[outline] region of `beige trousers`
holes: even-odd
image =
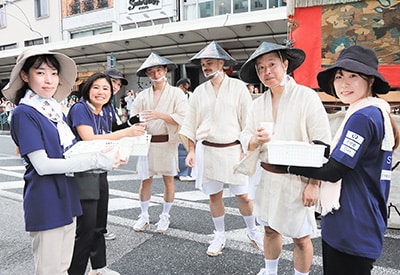
[[[71,224],[49,230],[34,232],[29,232],[32,242],[32,247],[34,258],[35,270],[34,275],[68,275],[68,271],[72,258],[75,239],[76,221],[76,216]]]

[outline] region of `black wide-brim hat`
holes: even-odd
[[[201,50],[194,56],[190,59],[190,62],[197,65],[200,65],[201,59],[220,59],[225,61],[224,65],[229,66],[236,64],[236,60],[222,48],[219,44],[214,41],[213,41]]]
[[[273,43],[266,42],[262,42],[259,46],[246,62],[242,66],[239,73],[239,76],[241,80],[247,83],[259,83],[260,81],[255,67],[256,63],[256,59],[262,55],[277,51],[285,52],[288,60],[288,64],[287,73],[291,73],[296,69],[304,62],[305,58],[305,54],[303,50],[295,48],[289,48],[285,46]]]
[[[152,52],[138,70],[137,69],[136,75],[140,77],[145,77],[146,75],[146,69],[149,68],[157,66],[166,66],[168,71],[168,72],[174,70],[177,66],[171,61],[166,58],[162,57],[157,54],[153,52]]]
[[[318,74],[317,77],[319,87],[325,92],[336,97],[337,96],[331,85],[334,75],[338,69],[344,69],[344,70],[368,76],[374,76],[375,78],[372,88],[372,92],[375,94],[385,94],[389,92],[390,88],[388,83],[378,71],[378,60],[374,51],[366,47],[359,45],[354,45],[342,50],[340,53],[338,58],[334,64]]]

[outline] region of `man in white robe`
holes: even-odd
[[[252,203],[248,198],[248,177],[243,175],[234,175],[233,167],[240,159],[243,151],[239,141],[240,132],[244,129],[247,112],[252,100],[245,85],[242,81],[228,77],[223,70],[224,65],[231,65],[235,60],[216,43],[212,42],[190,60],[201,65],[204,75],[208,80],[196,88],[192,96],[186,116],[180,132],[183,142],[188,150],[188,155],[186,159],[186,165],[192,168],[196,181],[196,187],[200,189],[210,197],[210,209],[215,228],[215,236],[207,250],[208,256],[218,256],[226,244],[225,230],[223,192],[224,185],[228,185],[231,193],[236,196],[240,212],[244,218],[247,229],[247,235],[251,241],[258,249],[263,250],[262,235],[257,229],[254,216]]]
[[[263,42],[247,61],[243,65],[240,72],[240,78],[244,81],[251,83],[261,82],[269,89],[261,96],[254,100],[247,118],[246,128],[242,133],[240,139],[247,153],[247,157],[239,166],[245,162],[249,171],[254,171],[257,164],[267,162],[267,143],[271,138],[271,134],[273,140],[312,142],[316,140],[329,144],[331,137],[329,121],[323,105],[316,92],[310,88],[297,84],[294,79],[287,75],[301,65],[305,57],[304,53],[301,49],[289,48],[275,44]],[[261,174],[261,179],[255,190],[255,214],[258,220],[265,228],[264,248],[265,266],[258,274],[263,275],[270,275],[277,274],[279,257],[282,250],[282,235],[292,238],[294,243],[294,261],[295,275],[301,275],[308,274],[313,259],[313,247],[310,235],[316,232],[316,223],[314,213],[319,191],[319,181],[294,175],[275,174],[262,169]],[[262,122],[273,122],[273,133],[266,132],[260,124]]]
[[[169,219],[170,217],[169,213],[173,203],[175,194],[174,177],[177,173],[178,169],[178,132],[188,106],[187,99],[179,88],[171,86],[167,81],[166,75],[168,71],[174,69],[175,65],[169,60],[152,52],[136,73],[141,77],[145,76],[149,77],[152,82],[152,86],[138,94],[131,107],[131,114],[134,116],[140,115],[140,117],[147,125],[146,129],[148,134],[152,135],[149,151],[147,156],[140,156],[138,159],[138,174],[141,180],[141,185],[139,191],[139,195],[141,210],[141,214],[138,221],[134,225],[133,229],[137,232],[144,231],[149,224],[149,215],[148,211],[151,197],[151,187],[154,175],[162,175],[164,184],[164,194],[163,211],[157,224],[157,233],[164,233],[168,228],[170,223]]]

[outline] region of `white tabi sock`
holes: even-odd
[[[163,213],[169,214],[171,208],[173,204],[173,202],[168,202],[164,201],[163,204],[163,210],[162,214]]]
[[[217,232],[225,232],[225,226],[224,219],[224,215],[219,217],[214,217],[212,218],[213,220],[214,225]]]
[[[300,272],[295,269],[294,270],[294,275],[307,275],[310,273],[308,272],[304,273]]]
[[[140,205],[142,213],[142,215],[147,216],[149,216],[148,210],[149,206],[150,200],[146,201],[140,201]]]
[[[278,258],[274,260],[267,259],[263,259],[265,260],[265,264],[266,270],[268,275],[277,275],[278,273],[278,268],[279,258]]]

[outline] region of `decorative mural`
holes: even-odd
[[[394,65],[400,64],[400,0],[367,0],[355,3],[329,5],[322,8],[322,37],[322,66],[327,66],[333,64],[342,49],[355,44],[362,45],[374,49],[378,56],[381,65],[389,64]]]
[[[113,1],[115,0],[62,0],[62,13],[64,17],[69,16],[76,14],[80,14],[103,8],[112,7],[113,5]]]

